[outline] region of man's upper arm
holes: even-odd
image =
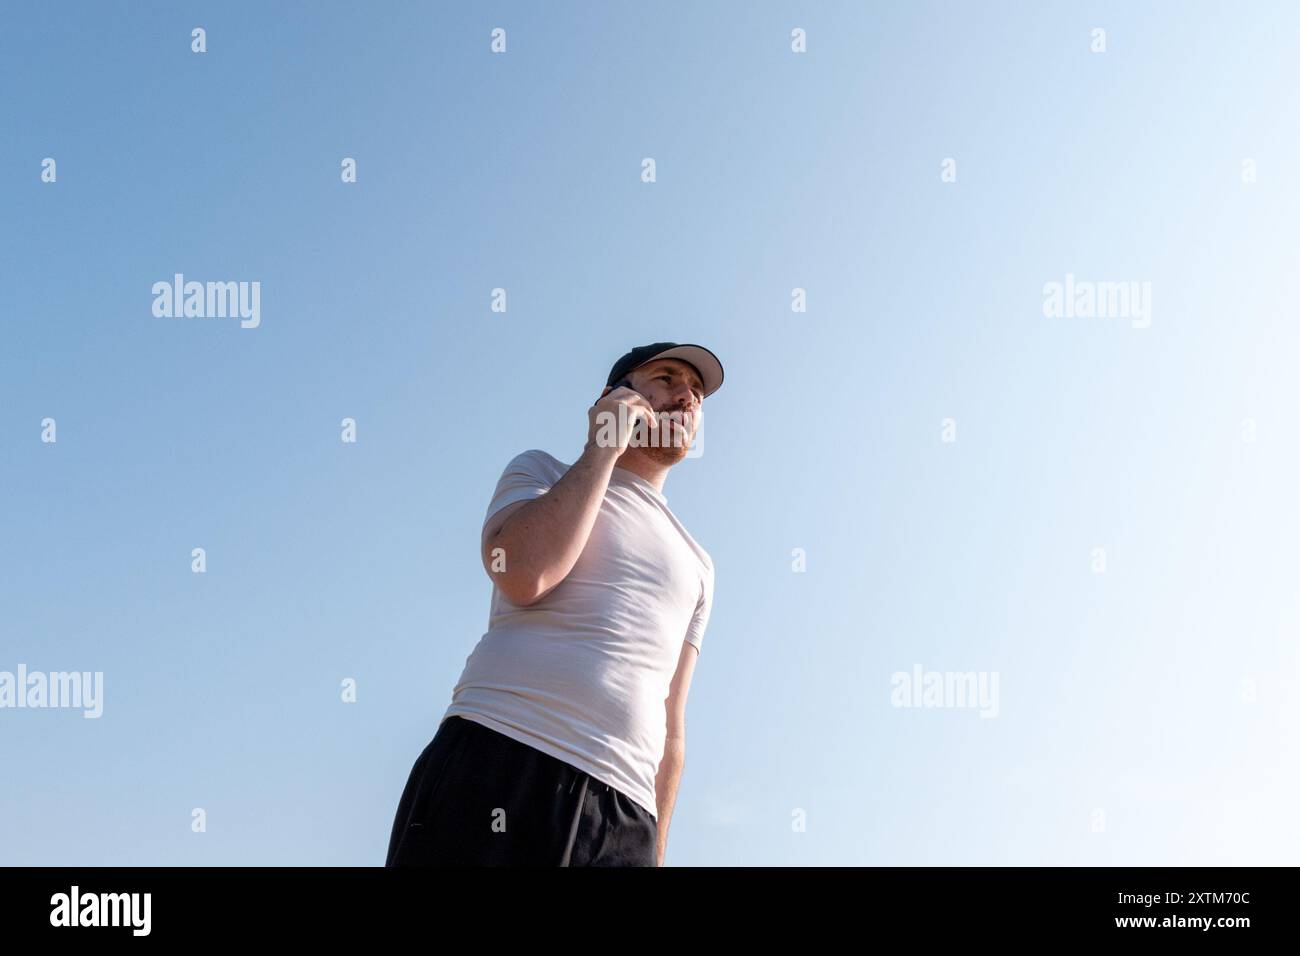
[[[675,673],[670,685],[669,694],[666,701],[667,734],[669,738],[683,738],[685,734],[685,709],[691,681],[699,652],[698,647],[688,641],[683,641]]]
[[[704,634],[710,617],[713,598],[714,575],[711,561],[709,561],[701,585],[700,597],[680,649],[677,667],[671,683],[669,695],[666,701],[668,736],[685,738],[685,708],[693,671],[699,655]]]
[[[481,540],[482,559],[485,567],[490,570],[494,556],[495,545],[492,540],[510,516],[530,502],[524,500],[513,502],[503,507],[488,518],[484,525]]]
[[[484,566],[491,576],[492,555],[493,547],[490,542],[511,515],[530,501],[535,500],[549,490],[551,483],[550,478],[544,473],[539,453],[534,449],[519,454],[508,463],[499,479],[488,507],[481,535],[481,555]]]
[[[700,593],[695,611],[689,624],[685,640],[694,646],[699,651],[709,621],[713,599],[714,578],[711,560],[706,567],[706,571],[702,580]]]

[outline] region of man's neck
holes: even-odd
[[[668,473],[671,466],[648,458],[644,454],[639,448],[629,447],[615,462],[616,467],[622,468],[635,474],[649,482],[655,489],[661,493]]]

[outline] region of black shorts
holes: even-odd
[[[653,815],[626,795],[569,764],[474,721],[455,715],[443,719],[434,737],[417,758],[398,805],[385,866],[657,866],[657,824]]]

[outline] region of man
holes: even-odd
[[[703,400],[721,385],[724,371],[716,355],[701,346],[663,342],[632,349],[613,365],[601,396],[588,411],[587,440],[581,456],[570,466],[539,450],[524,451],[507,465],[487,510],[480,554],[493,585],[489,628],[470,654],[436,733],[410,772],[394,821],[386,865],[661,866],[685,752],[685,706],[691,678],[711,609],[714,577],[711,559],[674,516],[662,491],[668,470],[685,457],[701,425]]]

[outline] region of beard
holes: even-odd
[[[647,459],[661,464],[672,465],[684,459],[689,451],[691,442],[684,432],[668,424],[665,418],[663,428],[657,438],[658,444],[646,444],[637,449],[644,454]]]
[[[685,458],[690,446],[685,444],[680,445],[658,446],[647,446],[639,449],[647,458],[658,463],[669,465],[675,464]]]

